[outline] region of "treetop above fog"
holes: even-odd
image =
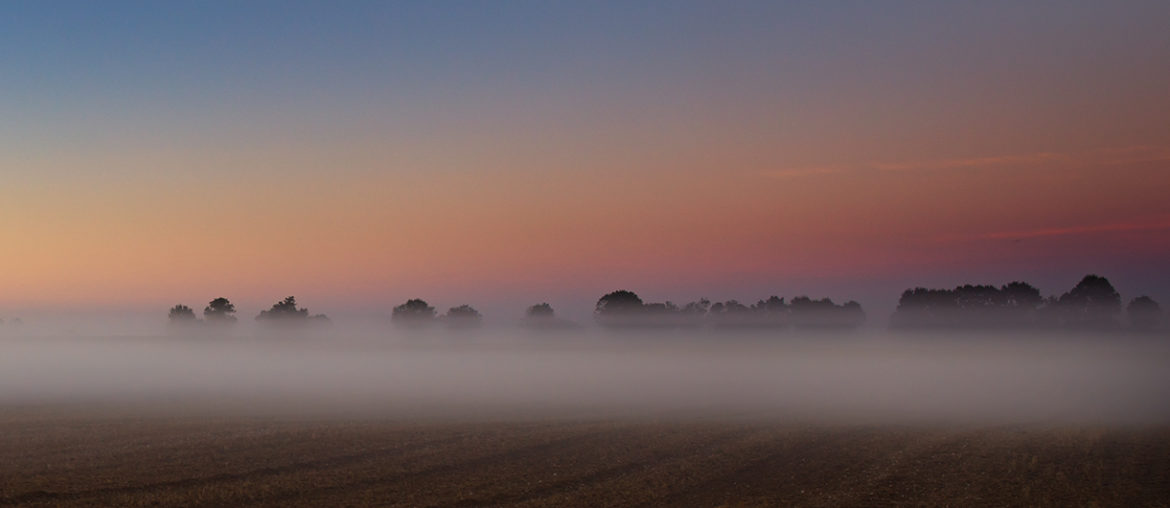
[[[783,297],[773,296],[748,305],[733,299],[714,303],[705,298],[679,306],[669,301],[658,303],[646,303],[636,294],[627,290],[618,290],[605,295],[596,303],[595,316],[600,323],[609,326],[696,326],[707,323],[719,326],[742,327],[783,327],[792,326],[808,328],[824,327],[828,328],[855,327],[863,323],[866,316],[858,303],[852,301],[839,305],[827,298],[819,300],[800,295],[787,303]]]
[[[419,299],[409,299],[404,303],[393,308],[391,317],[391,321],[397,324],[410,325],[419,325],[429,323],[435,319],[436,313],[435,308],[429,305],[425,300]]]
[[[301,323],[310,321],[326,323],[330,321],[324,314],[312,315],[311,317],[307,308],[298,308],[296,300],[294,296],[290,296],[274,304],[269,310],[263,310],[256,316],[256,320],[264,322],[295,323]]]
[[[913,288],[903,291],[890,326],[908,328],[939,327],[1007,328],[1054,327],[1090,329],[1120,327],[1121,296],[1105,277],[1091,274],[1082,278],[1072,289],[1058,297],[1042,297],[1040,291],[1028,283],[1017,281],[1000,286],[966,284],[952,289]],[[1153,326],[1160,320],[1160,310],[1151,298],[1133,300],[1127,310],[1130,322],[1135,328]]]
[[[234,305],[226,298],[220,297],[211,301],[203,310],[204,319],[210,322],[235,322],[237,319],[235,315],[236,310]]]

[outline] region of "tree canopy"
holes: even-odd
[[[448,326],[458,328],[467,328],[478,327],[482,321],[482,315],[475,309],[469,305],[464,305],[450,308],[442,318]]]
[[[182,304],[178,304],[169,309],[168,318],[171,324],[187,324],[196,322],[197,318],[193,310],[187,306]]]
[[[289,296],[273,305],[269,310],[262,310],[256,318],[258,321],[276,323],[305,323],[309,322],[324,323],[329,323],[329,318],[323,314],[314,315],[310,315],[308,309],[304,308],[298,308],[296,300],[294,296]]]
[[[735,299],[713,303],[705,298],[679,306],[669,301],[661,303],[646,303],[634,293],[627,290],[619,290],[605,295],[599,300],[595,309],[595,315],[601,324],[617,326],[699,326],[707,323],[722,327],[756,327],[779,328],[794,326],[804,328],[844,328],[860,326],[864,321],[865,315],[859,303],[851,301],[841,306],[827,298],[815,300],[805,296],[797,297],[787,303],[784,298],[773,295],[750,306]]]
[[[1010,328],[1055,327],[1070,329],[1096,329],[1118,327],[1121,310],[1121,296],[1105,277],[1090,274],[1084,277],[1070,290],[1059,296],[1042,297],[1040,291],[1026,282],[1016,281],[1000,286],[966,284],[952,289],[929,289],[920,287],[903,291],[890,326],[906,328]],[[1149,320],[1142,315],[1150,305],[1143,300],[1135,307],[1139,316],[1136,323],[1131,315],[1130,321],[1135,327],[1149,324]]]
[[[1122,309],[1122,303],[1120,295],[1106,278],[1095,275],[1086,275],[1074,288],[1060,297],[1058,301],[1065,324],[1074,326],[1093,328],[1104,328],[1116,326],[1118,317]]]
[[[436,314],[435,308],[429,305],[425,300],[419,299],[409,299],[404,303],[394,308],[391,317],[391,321],[396,324],[408,326],[418,326],[428,324],[434,321]]]
[[[555,314],[554,310],[549,303],[540,303],[531,306],[527,309],[525,314],[527,318],[534,319],[541,319],[554,318]]]
[[[631,316],[640,314],[644,309],[644,304],[641,298],[633,292],[626,290],[617,290],[602,296],[598,301],[595,307],[595,314],[601,317],[612,317]]]
[[[1126,312],[1130,324],[1134,329],[1142,331],[1149,331],[1157,329],[1161,326],[1163,318],[1162,311],[1159,304],[1154,300],[1148,296],[1140,296],[1130,301],[1126,308]]]
[[[209,322],[218,323],[234,323],[237,319],[235,315],[236,310],[235,307],[227,298],[220,297],[213,300],[204,308],[203,313],[204,319]]]

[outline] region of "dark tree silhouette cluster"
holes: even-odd
[[[560,330],[577,328],[576,324],[570,321],[562,319],[556,316],[555,312],[551,305],[547,303],[539,303],[528,307],[525,313],[524,319],[521,323],[523,327],[539,330]]]
[[[170,309],[168,315],[169,322],[173,325],[189,325],[197,322],[197,318],[194,312],[190,307],[181,304],[177,304]]]
[[[290,296],[274,304],[269,310],[263,310],[256,316],[256,320],[263,322],[276,323],[284,324],[289,323],[295,324],[300,323],[326,323],[330,320],[324,314],[310,315],[308,309],[304,308],[298,308],[296,300],[294,296]]]
[[[391,322],[398,326],[415,327],[425,326],[433,323],[436,318],[436,310],[424,300],[420,299],[411,299],[393,309],[391,317]]]
[[[171,325],[203,325],[209,329],[213,327],[225,327],[237,322],[235,305],[225,297],[218,297],[209,302],[203,309],[203,320],[199,319],[192,308],[182,304],[176,305],[170,309],[168,316]],[[256,316],[256,320],[267,323],[305,324],[310,323],[320,324],[329,322],[328,317],[322,314],[310,315],[307,309],[298,308],[295,297],[290,296],[276,303],[268,310],[263,310]]]
[[[541,303],[530,306],[526,311],[526,318],[533,319],[544,319],[555,318],[555,312],[549,303]]]
[[[988,285],[965,285],[950,289],[913,288],[903,291],[890,325],[896,328],[1001,328],[1008,329],[1053,327],[1079,329],[1107,329],[1119,327],[1122,308],[1120,295],[1106,278],[1096,275],[1087,275],[1072,289],[1058,297],[1042,297],[1040,291],[1028,283],[1017,281],[999,287]],[[1131,301],[1128,311],[1130,324],[1135,328],[1154,329],[1159,325],[1161,312],[1155,301],[1144,296]]]
[[[482,315],[473,307],[465,304],[449,308],[445,314],[438,316],[435,308],[424,300],[415,298],[408,300],[392,309],[391,321],[394,325],[409,328],[421,328],[440,323],[444,324],[450,328],[461,329],[478,328],[482,323]]]
[[[475,309],[469,305],[464,304],[459,306],[450,308],[447,312],[441,319],[446,325],[452,328],[475,328],[480,326],[482,322],[482,315]]]
[[[1140,296],[1130,301],[1126,308],[1126,312],[1129,319],[1130,326],[1134,329],[1140,331],[1151,331],[1159,329],[1161,327],[1163,319],[1162,311],[1158,303],[1148,296]]]
[[[790,303],[775,295],[748,306],[735,300],[713,303],[706,299],[688,303],[681,307],[669,301],[662,303],[645,303],[633,292],[626,290],[618,290],[605,295],[597,302],[594,315],[598,322],[607,326],[698,326],[709,325],[721,327],[800,328],[854,328],[864,323],[865,313],[857,302],[852,301],[839,305],[828,298],[817,300],[804,296],[794,298]]]
[[[220,297],[213,300],[204,308],[203,313],[204,318],[207,322],[214,323],[232,323],[237,322],[235,306],[226,298]]]

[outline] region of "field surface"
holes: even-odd
[[[916,426],[817,426],[769,423],[538,420],[472,422],[465,420],[403,421],[140,415],[107,411],[27,408],[6,410],[0,421],[0,505],[55,506],[69,505],[346,506],[961,506],[1170,506],[1170,427],[1129,428],[988,426],[967,428]]]

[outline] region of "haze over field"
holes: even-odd
[[[0,505],[75,506],[1121,506],[1170,506],[1170,154],[1170,0],[792,2],[771,0],[516,1],[220,0],[0,0]]]
[[[1170,424],[1170,342],[1128,335],[1088,336],[952,334],[773,334],[700,331],[640,332],[572,331],[550,336],[514,329],[399,331],[345,329],[284,335],[246,333],[235,337],[116,336],[96,337],[5,337],[0,343],[0,404],[7,406],[127,404],[147,413],[289,415],[319,417],[356,417],[493,419],[629,417],[836,423],[899,423]]]

